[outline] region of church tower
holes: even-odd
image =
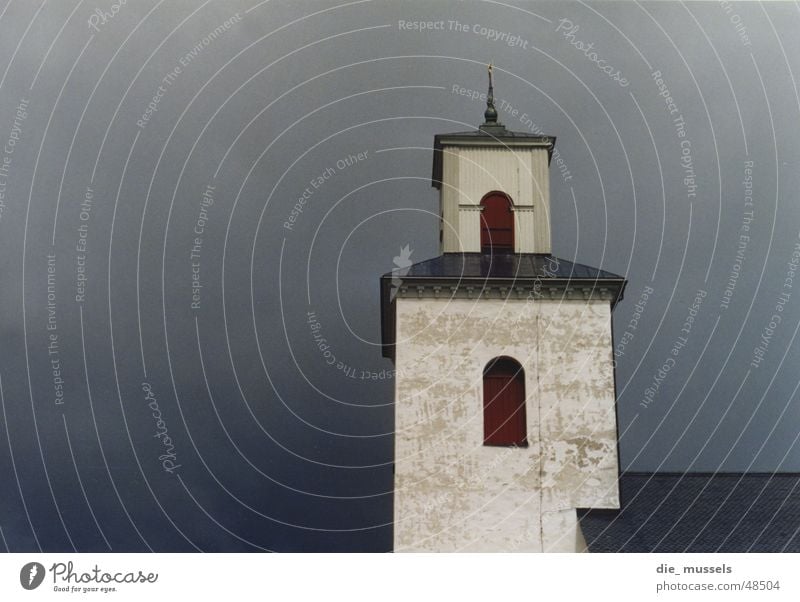
[[[485,122],[475,131],[435,135],[432,185],[440,191],[441,255],[381,277],[383,353],[395,363],[394,551],[583,551],[585,546],[575,511],[580,508],[619,508],[617,438],[611,314],[627,283],[621,276],[554,257],[551,253],[549,168],[555,137],[510,131],[497,121],[490,67]]]

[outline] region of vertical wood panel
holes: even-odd
[[[459,184],[459,155],[460,149],[453,147],[446,147],[443,152],[443,181],[441,189],[443,228],[442,239],[442,252],[459,252],[458,238],[460,229],[458,208],[460,195]]]

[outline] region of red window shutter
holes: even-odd
[[[500,446],[527,446],[526,425],[524,372],[520,364],[511,358],[497,358],[488,364],[484,372],[483,385],[484,420],[484,444]]]
[[[513,252],[514,244],[514,217],[510,200],[507,195],[499,192],[493,192],[486,195],[481,202],[483,209],[481,213],[481,247],[483,252]]]

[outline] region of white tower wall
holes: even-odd
[[[394,551],[581,551],[585,547],[576,522],[575,508],[618,508],[617,453],[610,305],[609,300],[447,299],[400,297],[396,299],[396,353],[395,520]],[[484,366],[495,356],[513,356],[525,369],[527,448],[483,446],[482,378]]]

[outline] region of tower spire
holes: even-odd
[[[489,83],[487,97],[487,107],[484,113],[485,122],[481,125],[481,129],[492,128],[505,128],[498,120],[498,114],[494,104],[493,81],[493,67],[492,63],[489,63],[487,68],[488,72]]]

